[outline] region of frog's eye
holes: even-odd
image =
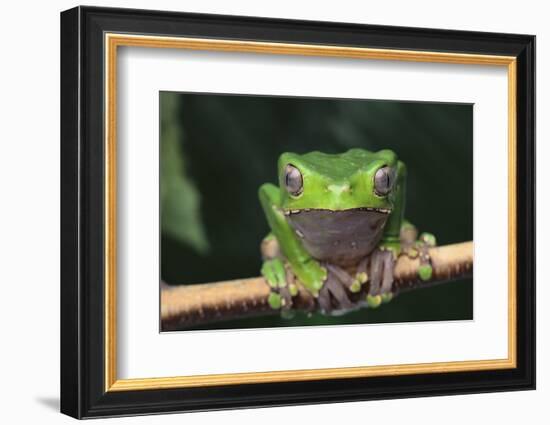
[[[297,168],[290,164],[286,164],[285,171],[284,180],[286,189],[291,195],[296,196],[300,195],[303,190],[303,178],[301,172]]]
[[[376,194],[383,196],[387,195],[392,189],[393,184],[395,179],[395,173],[393,169],[387,166],[385,166],[377,170],[374,179],[374,186]]]

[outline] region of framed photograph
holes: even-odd
[[[535,133],[535,36],[119,9],[79,7],[61,13],[61,191],[62,195],[61,362],[61,412],[79,418],[529,389],[535,388]]]

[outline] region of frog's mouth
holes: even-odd
[[[343,210],[313,209],[290,210],[285,211],[288,221],[297,235],[302,241],[308,252],[316,259],[343,265],[351,264],[371,253],[381,239],[385,225],[391,211],[390,209],[363,207]]]
[[[285,210],[284,213],[287,216],[294,215],[302,213],[315,212],[326,212],[332,214],[336,214],[350,212],[377,212],[385,214],[391,213],[391,209],[380,208],[368,207],[356,207],[358,208],[353,208],[341,210],[334,210],[314,208],[309,208],[293,210]]]

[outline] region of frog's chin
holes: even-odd
[[[287,216],[288,221],[312,257],[322,261],[327,261],[334,264],[347,265],[353,264],[373,251],[382,237],[385,225],[391,211],[391,209],[362,207],[342,210],[314,209],[289,210]]]

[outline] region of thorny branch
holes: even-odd
[[[161,326],[163,331],[185,329],[193,326],[231,319],[277,313],[268,306],[267,299],[271,289],[262,277],[253,278],[197,285],[185,285],[172,287],[164,286],[161,291]],[[437,247],[429,249],[433,271],[432,278],[428,281],[421,281],[417,275],[419,260],[403,256],[399,256],[394,272],[394,282],[392,290],[394,294],[448,282],[458,278],[471,276],[473,268],[473,241]],[[317,310],[316,300],[302,287],[293,302],[293,308],[309,311]],[[369,288],[367,283],[356,297],[364,297]]]

